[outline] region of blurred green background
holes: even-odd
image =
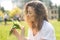
[[[4,22],[0,22],[0,40],[17,40],[17,38],[13,35],[9,36],[9,33],[13,24],[12,22],[8,22],[7,25],[4,25]],[[60,22],[55,20],[50,20],[49,22],[54,26],[56,35],[57,40],[60,40]],[[28,25],[23,21],[21,21],[20,24],[23,24],[21,25],[25,26],[25,36],[27,36],[28,32],[27,34],[28,30],[27,32],[28,28]],[[19,31],[20,33],[20,30],[16,30]]]

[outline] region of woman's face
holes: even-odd
[[[30,21],[34,21],[35,19],[36,14],[35,13],[34,8],[29,6],[27,10],[27,17]]]

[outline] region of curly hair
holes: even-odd
[[[25,13],[25,19],[29,25],[33,28],[37,28],[39,31],[41,29],[43,24],[43,20],[44,20],[48,21],[47,14],[48,12],[46,6],[40,1],[31,1],[27,3],[26,4],[24,9]],[[29,18],[27,16],[28,11],[28,7],[30,7],[34,8],[34,9],[36,16],[33,17],[35,17],[34,21],[30,21],[29,23]],[[35,24],[35,22],[36,22],[36,23]]]

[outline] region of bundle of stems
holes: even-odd
[[[13,23],[13,25],[10,31],[9,35],[11,35],[13,31],[12,29],[21,29],[21,24],[17,21],[12,21]]]

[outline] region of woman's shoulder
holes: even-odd
[[[49,22],[44,20],[43,24],[43,28],[47,30],[54,30],[54,29],[53,25]]]

